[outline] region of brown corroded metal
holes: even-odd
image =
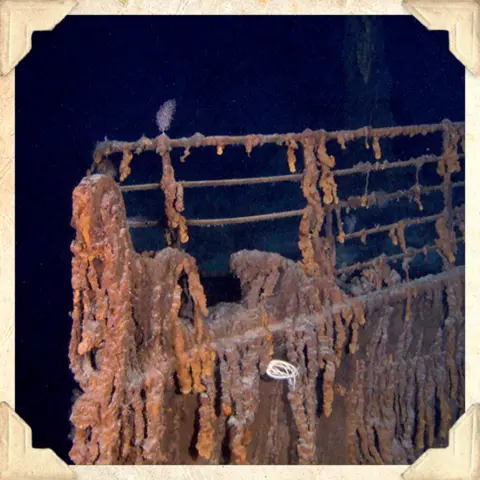
[[[122,180],[128,175],[134,153],[156,149],[163,161],[162,189],[166,199],[167,234],[173,247],[187,242],[189,221],[183,217],[183,184],[175,179],[169,149],[215,146],[219,155],[228,145],[244,145],[247,152],[269,141],[288,148],[286,158],[291,172],[299,171],[301,151],[304,167],[300,177],[306,208],[296,213],[301,217],[299,232],[300,263],[273,253],[240,250],[231,256],[230,268],[241,283],[242,301],[208,306],[195,259],[180,248],[169,247],[153,254],[139,254],[133,248],[121,189],[109,175],[86,176],[73,193],[73,225],[77,234],[72,246],[73,321],[69,355],[72,370],[81,390],[71,413],[74,435],[71,459],[79,464],[156,464],[177,463],[402,464],[411,462],[428,447],[445,445],[449,429],[464,409],[464,268],[454,264],[457,245],[464,237],[464,209],[451,206],[452,188],[464,186],[450,177],[461,167],[458,147],[464,136],[464,126],[446,121],[438,125],[401,127],[343,132],[306,131],[300,134],[236,137],[201,137],[173,140],[165,136],[133,142],[104,142],[96,149],[94,167],[111,153],[122,152]],[[433,188],[416,183],[408,190],[387,194],[368,191],[368,180],[363,196],[341,199],[335,180],[335,159],[328,153],[327,140],[336,140],[341,146],[360,137],[371,143],[376,163],[356,165],[351,174],[382,169],[380,140],[398,135],[423,135],[438,131],[444,132],[443,156],[402,162],[417,169],[429,162],[437,162],[443,185]],[[446,204],[442,213],[350,233],[342,233],[342,208],[365,208],[405,197],[421,206],[421,197],[430,190],[443,192]],[[359,237],[364,241],[381,232],[403,251],[392,257],[381,256],[339,270],[335,268],[336,243]],[[408,276],[409,263],[414,254],[435,250],[444,258],[444,273],[412,280]],[[300,369],[296,385],[270,380],[264,373],[271,358],[288,360]],[[407,244],[403,230],[434,221],[438,237],[435,243],[416,250]],[[357,297],[339,281],[340,272],[357,272]],[[401,258],[407,279],[403,282],[390,263]],[[333,234],[334,213],[338,222],[337,237]]]

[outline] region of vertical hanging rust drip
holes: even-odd
[[[295,387],[289,383],[289,390],[287,397],[290,403],[298,434],[297,450],[298,460],[299,464],[311,464],[315,463],[316,456],[315,439],[315,425],[309,425],[309,420],[305,406],[306,397],[305,380],[305,368],[304,353],[301,347],[303,343],[302,338],[302,332],[298,332],[297,339],[293,331],[288,330],[286,334],[287,342],[286,346],[288,361],[294,365],[298,365],[301,370],[300,378],[296,380]]]
[[[315,252],[313,244],[313,238],[317,237],[322,227],[324,218],[324,211],[320,195],[317,189],[317,185],[319,173],[316,163],[314,149],[314,137],[305,137],[302,142],[304,151],[304,172],[302,180],[302,191],[304,196],[307,201],[307,206],[300,222],[298,245],[303,257],[303,265],[306,272],[310,275],[314,275],[318,273],[318,265],[315,261]]]
[[[71,420],[75,427],[75,436],[70,456],[78,464],[161,464],[166,462],[168,449],[163,440],[167,429],[165,395],[172,390],[174,370],[181,391],[188,393],[195,387],[195,392],[206,391],[211,407],[215,394],[212,384],[215,353],[205,346],[198,348],[199,342],[211,343],[212,339],[202,320],[207,314],[206,301],[194,259],[178,249],[166,248],[153,257],[138,254],[134,251],[126,221],[126,214],[120,189],[109,175],[93,175],[84,179],[74,191],[72,224],[76,230],[76,238],[72,245],[72,283],[74,294],[73,324],[69,353],[72,369],[82,391],[73,406]],[[178,282],[184,271],[188,279],[188,293],[194,305],[194,322],[190,326],[180,315],[182,286]],[[193,384],[192,377],[198,370],[201,380]],[[207,410],[206,415],[202,414],[208,424],[212,409]]]
[[[177,247],[184,243],[188,242],[189,238],[185,217],[180,212],[184,210],[183,201],[183,187],[175,181],[174,170],[171,161],[168,142],[165,136],[158,137],[157,148],[157,152],[162,156],[162,169],[163,173],[160,185],[165,197],[165,209],[167,221],[167,229],[166,236],[167,246]]]
[[[336,165],[335,159],[332,155],[328,155],[326,147],[326,137],[325,132],[322,131],[319,141],[318,150],[317,148],[318,165],[321,171],[320,178],[318,184],[323,193],[323,204],[328,205],[333,204],[338,206],[339,202],[337,192],[338,187],[337,187],[332,170]]]
[[[200,456],[207,460],[211,460],[214,453],[215,445],[218,440],[216,436],[217,418],[215,412],[215,404],[217,392],[214,378],[216,354],[212,349],[205,347],[200,350],[201,370],[201,380],[205,390],[199,394],[200,407],[199,410],[199,418],[200,428],[196,445],[197,450]]]

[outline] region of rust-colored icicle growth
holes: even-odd
[[[350,372],[349,387],[346,397],[348,447],[350,463],[371,464],[404,464],[412,462],[426,449],[435,446],[446,446],[449,428],[464,411],[464,304],[463,300],[464,276],[458,272],[450,277],[443,275],[432,282],[424,282],[422,288],[408,289],[406,302],[401,298],[373,298],[368,302],[367,315],[371,322],[362,334],[365,338],[361,350],[364,354],[355,361]]]
[[[455,265],[457,239],[455,229],[464,234],[463,208],[451,205],[452,175],[460,170],[457,146],[464,132],[458,126],[446,122],[428,131],[444,131],[444,153],[438,166],[445,200],[444,212],[424,218],[405,220],[352,233],[342,231],[341,207],[362,208],[400,198],[398,193],[380,195],[367,189],[371,164],[358,165],[351,170],[367,174],[364,196],[339,200],[334,172],[335,158],[328,154],[326,142],[333,134],[309,131],[272,138],[287,150],[286,159],[292,174],[302,167],[301,188],[307,206],[301,211],[298,245],[303,258],[298,263],[274,253],[244,250],[231,254],[230,269],[240,281],[242,296],[238,303],[221,303],[209,308],[195,260],[180,247],[189,240],[184,210],[183,185],[176,180],[169,152],[172,146],[195,148],[207,141],[198,136],[188,144],[162,137],[154,142],[143,138],[142,145],[112,144],[107,147],[124,152],[123,176],[128,175],[132,149],[156,149],[162,158],[163,172],[160,187],[165,195],[167,248],[152,254],[134,252],[121,189],[110,176],[94,174],[83,179],[73,193],[73,225],[77,234],[72,246],[73,325],[69,352],[71,367],[81,391],[73,406],[71,420],[75,432],[70,456],[76,464],[398,464],[410,463],[429,447],[446,445],[449,429],[464,410],[464,268]],[[412,280],[409,275],[410,260],[417,251],[407,245],[405,229],[427,221],[435,222],[438,240],[420,251],[437,250],[444,262],[444,272]],[[336,243],[359,237],[365,244],[369,235],[384,233],[402,252],[394,257],[382,257],[336,270]],[[299,370],[295,382],[271,379],[266,373],[271,359],[287,360]],[[417,168],[417,182],[407,197],[421,207],[418,169],[433,158],[422,157],[404,163]],[[365,131],[365,143],[370,135],[376,161],[381,155],[379,139],[399,132],[387,130]],[[249,140],[234,138],[229,142],[243,144],[247,152],[267,141],[250,135]],[[404,281],[387,260],[403,260]],[[342,149],[353,133],[335,132]],[[222,152],[229,138],[207,140]],[[409,134],[427,134],[427,127],[409,129]],[[96,163],[108,153],[103,146]]]
[[[72,245],[74,304],[72,337],[70,347],[71,367],[83,393],[74,405],[71,419],[76,428],[71,457],[76,463],[93,464],[141,463],[158,464],[167,460],[165,400],[166,391],[174,388],[173,371],[183,393],[209,391],[215,353],[206,346],[208,339],[203,330],[203,318],[207,313],[204,292],[199,280],[195,260],[179,250],[168,248],[161,251],[153,258],[135,254],[127,227],[125,209],[119,188],[110,177],[95,175],[84,179],[74,192],[73,225],[78,233]],[[179,317],[182,291],[180,280],[185,275],[192,306],[192,323],[187,323]]]

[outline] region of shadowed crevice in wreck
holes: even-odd
[[[212,277],[205,276],[205,277],[200,276],[207,300],[207,306],[210,307],[222,302],[230,302],[235,303],[241,301],[241,288],[239,279],[231,275],[230,276]]]

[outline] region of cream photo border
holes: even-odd
[[[480,190],[480,167],[475,167],[480,155],[480,0],[346,0],[78,0],[0,0],[0,479],[36,478],[121,479],[187,478],[274,479],[279,480],[291,478],[314,479],[326,478],[357,479],[467,479],[480,478],[480,342],[480,320],[476,319],[475,303],[480,284],[478,272],[476,239],[480,238],[480,217],[477,201]],[[467,227],[466,298],[466,372],[465,413],[449,431],[449,448],[428,450],[411,466],[207,466],[67,466],[51,449],[32,449],[31,429],[15,412],[15,396],[14,237],[15,174],[14,161],[15,122],[15,67],[31,49],[31,33],[36,30],[51,30],[67,15],[93,15],[225,14],[338,14],[413,15],[430,30],[448,30],[450,50],[466,66],[466,157],[467,198],[466,207]]]

